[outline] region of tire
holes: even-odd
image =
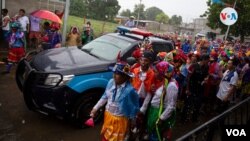
[[[101,92],[89,92],[85,94],[83,94],[85,95],[78,99],[73,109],[74,113],[73,111],[74,116],[73,119],[73,123],[79,128],[86,128],[88,127],[84,124],[86,120],[87,120],[91,117],[89,116],[92,109],[101,97],[103,93]],[[101,109],[100,108],[96,114],[96,118],[95,116],[94,121],[96,123],[100,122],[103,118],[104,108],[103,106]]]

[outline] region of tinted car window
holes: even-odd
[[[116,59],[117,56],[120,50],[122,52],[126,51],[129,46],[131,46],[131,43],[127,41],[123,40],[119,38],[114,37],[114,36],[105,35],[96,39],[82,47],[82,49],[87,50],[88,50],[89,53],[93,54],[93,55],[103,59],[111,61]]]
[[[159,52],[170,52],[173,48],[171,44],[169,43],[153,43],[153,50],[158,53]]]

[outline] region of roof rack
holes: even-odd
[[[144,39],[150,36],[153,36],[154,34],[150,32],[146,31],[136,28],[130,28],[123,26],[118,26],[117,29],[121,35],[122,34],[125,35],[126,33],[130,33],[143,36]]]

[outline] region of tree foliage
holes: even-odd
[[[120,14],[121,16],[130,17],[132,14],[131,10],[127,9],[125,10],[123,10]]]
[[[160,23],[164,23],[164,24],[168,23],[169,19],[169,17],[163,12],[157,15],[155,20],[159,22]]]
[[[181,16],[173,15],[169,21],[169,24],[174,25],[180,25],[182,22],[182,17]]]
[[[138,12],[140,15],[139,14],[140,18],[139,20],[145,20],[146,19],[145,10],[145,5],[143,4],[137,4],[134,6],[134,10],[132,15],[138,18]]]
[[[145,11],[146,19],[149,20],[154,21],[156,18],[156,16],[162,13],[164,13],[162,10],[156,7],[149,7],[151,8],[147,8]]]
[[[70,14],[72,15],[81,17],[86,16],[87,18],[91,18],[99,20],[108,20],[112,21],[116,15],[117,15],[120,8],[121,8],[117,0],[72,0],[71,3],[70,10]]]
[[[238,19],[236,23],[234,25],[230,26],[230,31],[228,32],[232,35],[236,36],[240,36],[242,41],[243,41],[245,36],[249,36],[250,32],[250,4],[248,0],[237,0],[236,7],[237,8],[235,8],[238,14]],[[209,0],[207,1],[208,9],[203,15],[200,16],[205,17],[207,17],[208,21],[207,25],[211,28],[214,29],[220,28],[222,33],[225,33],[227,29],[227,26],[223,24],[220,20],[220,12],[227,6],[233,6],[235,0],[222,0],[223,4],[212,3],[211,0]]]

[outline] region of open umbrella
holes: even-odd
[[[53,22],[60,23],[61,25],[62,22],[60,18],[54,13],[47,10],[37,10],[33,12],[29,15],[31,15],[38,18],[49,20]]]

